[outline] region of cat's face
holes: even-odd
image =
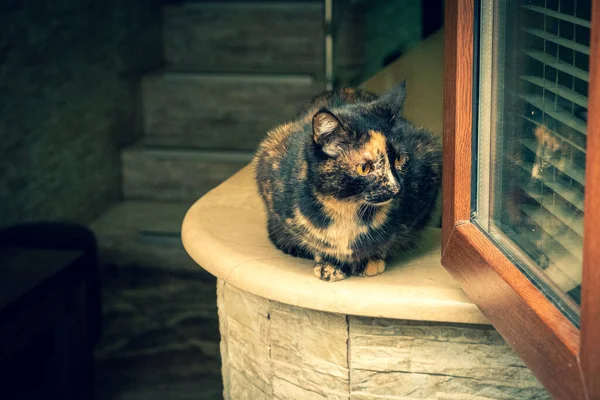
[[[316,113],[313,119],[313,138],[316,150],[320,154],[318,165],[315,169],[318,175],[318,189],[321,193],[340,199],[345,199],[377,205],[386,204],[401,192],[403,171],[409,159],[399,146],[392,145],[388,139],[393,129],[395,116],[401,111],[404,89],[403,85],[398,87],[387,95],[371,103],[346,106],[339,109],[327,110],[323,109]]]

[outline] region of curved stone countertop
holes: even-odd
[[[487,320],[440,264],[440,229],[429,229],[417,249],[402,255],[395,261],[388,264],[385,273],[374,277],[354,277],[338,282],[322,282],[313,275],[313,261],[289,256],[276,249],[268,239],[265,210],[257,192],[253,177],[252,166],[249,165],[200,199],[190,208],[184,219],[182,229],[182,240],[188,254],[203,268],[220,279],[240,289],[261,297],[296,306],[334,313],[395,319],[481,324],[488,324]]]

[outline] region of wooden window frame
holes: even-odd
[[[583,257],[583,276],[581,298],[580,329],[573,325],[557,308],[496,246],[471,220],[471,177],[473,113],[474,7],[474,0],[447,0],[445,11],[445,50],[443,212],[442,235],[442,263],[539,380],[556,399],[580,400],[600,400],[600,115],[596,112],[589,113],[588,119]],[[592,15],[589,96],[589,110],[600,110],[600,0],[592,1]]]

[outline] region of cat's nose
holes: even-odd
[[[391,185],[389,189],[393,196],[399,193],[400,192],[400,188],[399,184],[395,183],[396,184]]]
[[[395,178],[390,170],[389,175],[388,173],[387,178],[385,181],[385,186],[387,186],[387,189],[392,196],[397,195],[400,191],[400,185],[397,179]]]

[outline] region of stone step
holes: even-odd
[[[267,73],[309,74],[322,81],[325,74],[325,53],[324,6],[322,1],[271,1],[267,2],[245,1],[205,1],[164,7],[164,52],[168,70],[202,72]],[[336,41],[333,49],[336,66],[336,76],[342,84],[356,83],[363,71],[365,60],[364,7],[352,0],[337,0],[335,6]]]
[[[123,151],[121,156],[122,160],[122,174],[123,194],[126,199],[170,201],[182,201],[190,203],[196,200],[232,175],[251,161],[253,154],[249,152],[225,152],[192,150],[187,148],[165,147],[151,146],[139,144]]]
[[[179,272],[189,272],[208,276],[187,254],[182,246],[180,237],[181,223],[191,203],[186,202],[125,201],[116,204],[109,209],[89,225],[97,239],[100,260],[101,264],[122,267],[159,268]]]
[[[291,2],[283,3],[259,3],[203,2],[164,7],[164,52],[166,61],[171,70],[237,72],[292,73],[322,74],[324,69],[324,48],[323,5],[319,3],[295,4]]]
[[[323,85],[314,81],[309,75],[272,75],[171,73],[167,72],[144,77],[143,82],[144,129],[148,141],[155,143],[167,141],[181,146],[205,149],[253,150],[269,129],[294,116],[305,102],[323,90]]]

